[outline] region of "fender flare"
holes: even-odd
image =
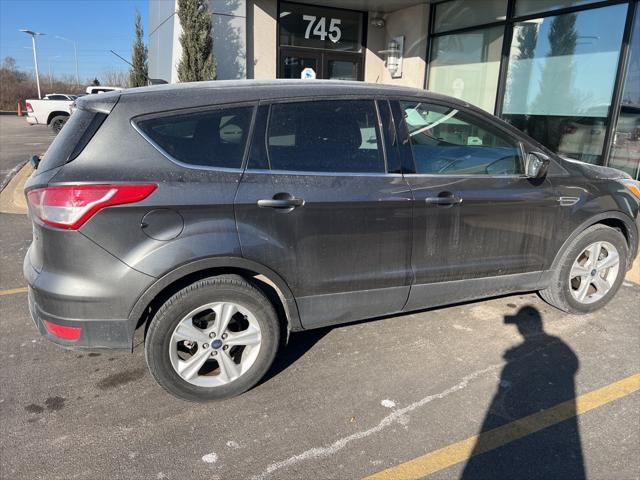
[[[234,268],[252,271],[265,277],[275,285],[282,294],[281,298],[287,318],[289,330],[298,331],[303,329],[295,299],[289,287],[279,274],[259,263],[239,257],[211,257],[197,260],[180,266],[158,278],[138,299],[129,313],[128,319],[132,337],[138,322],[145,310],[155,297],[171,284],[191,274],[206,270],[220,268]]]
[[[619,211],[606,211],[595,215],[583,222],[577,227],[573,231],[564,242],[556,254],[549,270],[555,270],[560,259],[567,249],[573,240],[585,230],[590,227],[605,220],[615,219],[621,221],[625,224],[628,236],[629,250],[630,255],[628,261],[627,269],[630,268],[632,261],[636,254],[638,249],[638,240],[639,234],[638,227],[631,217]]]

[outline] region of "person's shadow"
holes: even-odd
[[[508,362],[503,369],[497,389],[483,423],[477,442],[461,476],[462,480],[492,479],[585,479],[585,471],[578,425],[575,415],[557,424],[494,449],[490,436],[483,433],[563,402],[572,401],[571,408],[575,414],[575,375],[579,367],[579,361],[572,349],[559,338],[545,333],[540,313],[535,307],[525,306],[513,316],[505,316],[505,323],[515,325],[524,339],[522,343],[506,351],[503,358]]]

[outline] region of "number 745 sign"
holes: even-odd
[[[305,34],[305,39],[310,39],[311,35],[317,36],[323,41],[328,37],[333,43],[337,43],[340,39],[342,34],[340,27],[341,23],[341,19],[331,18],[330,20],[328,30],[326,26],[327,22],[327,17],[319,17],[303,14],[303,21],[309,22],[308,23]]]

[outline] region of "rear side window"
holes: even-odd
[[[380,141],[377,112],[373,100],[329,100],[276,104],[272,105],[269,119],[267,139],[268,156],[272,170],[279,170],[313,172],[360,173],[384,173],[385,168]]]
[[[246,106],[177,114],[139,120],[136,124],[145,135],[164,153],[182,163],[194,166],[220,168],[241,168],[254,107]]]
[[[82,109],[78,109],[71,116],[46,152],[39,165],[37,172],[39,173],[59,167],[76,158],[81,151],[91,139],[103,122],[107,115],[103,113],[94,112]]]
[[[401,102],[404,118],[413,152],[417,173],[452,175],[511,175],[523,173],[519,142],[481,120],[454,108],[420,102]]]

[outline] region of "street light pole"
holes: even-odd
[[[77,48],[76,42],[67,38],[60,36],[55,35],[55,37],[63,40],[73,44],[74,50],[75,66],[76,78],[77,86],[81,85],[80,84],[79,73],[78,63]]]
[[[42,98],[41,93],[39,75],[37,59],[36,46],[35,36],[40,35],[45,35],[44,33],[40,33],[36,32],[26,29],[21,29],[20,31],[27,34],[31,36],[35,68],[35,73],[37,85],[38,95],[39,100]]]

